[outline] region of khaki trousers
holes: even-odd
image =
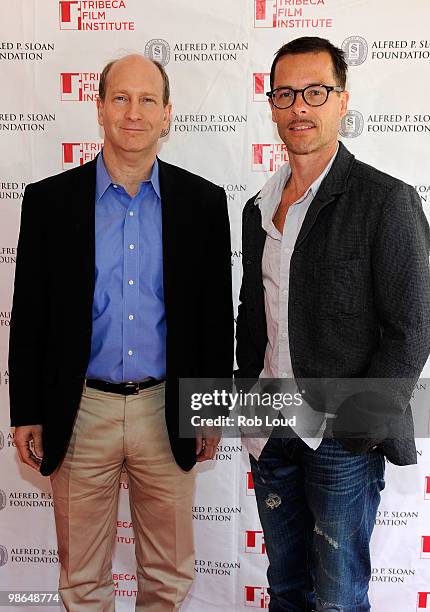
[[[72,612],[111,612],[115,610],[111,557],[115,539],[120,475],[124,465],[128,473],[130,507],[134,531],[138,588],[136,610],[148,612],[169,612],[178,610],[191,585],[193,577],[194,553],[191,509],[195,477],[194,470],[185,473],[176,463],[171,452],[164,416],[164,383],[126,397],[89,388],[84,389],[72,436],[65,458],[51,478],[60,562],[61,566],[59,590],[66,609]]]

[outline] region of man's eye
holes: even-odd
[[[126,100],[125,96],[115,96],[114,100],[117,101],[121,102]]]
[[[145,104],[150,104],[155,103],[155,100],[153,98],[146,97],[142,99]]]
[[[318,97],[322,95],[322,93],[323,93],[321,89],[311,89],[307,91],[307,95],[314,97]]]
[[[284,98],[288,99],[288,98],[292,97],[293,93],[291,90],[285,90],[283,91],[279,91],[278,93],[278,97],[280,98]]]

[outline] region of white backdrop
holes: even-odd
[[[2,91],[0,106],[1,163],[0,168],[0,462],[0,589],[56,589],[58,562],[49,482],[18,463],[8,419],[7,343],[21,198],[26,184],[94,158],[103,140],[96,121],[95,102],[99,73],[106,62],[126,52],[141,51],[164,63],[171,79],[174,118],[169,136],[162,143],[159,157],[203,175],[227,190],[232,231],[232,261],[236,304],[241,272],[240,221],[243,204],[286,159],[286,150],[277,137],[264,96],[273,53],[285,42],[301,35],[320,35],[345,48],[350,66],[350,110],[340,129],[345,144],[358,157],[416,186],[428,216],[430,212],[429,112],[430,6],[426,0],[269,0],[166,0],[157,3],[146,0],[65,1],[51,0],[16,0],[1,3],[0,56]],[[257,514],[247,458],[238,440],[224,440],[218,450],[218,463],[200,466],[193,510],[196,538],[195,584],[183,608],[185,612],[234,611],[248,607],[267,608],[264,543]],[[375,612],[407,612],[430,609],[430,440],[418,439],[418,465],[400,468],[387,464],[387,486],[383,496],[373,540],[373,570],[371,593]],[[133,610],[136,587],[133,552],[133,535],[128,506],[126,477],[121,484],[121,497],[113,571],[117,592],[117,610]],[[44,244],[40,267],[56,255]],[[430,408],[422,401],[427,428]],[[415,396],[423,397],[422,387]]]

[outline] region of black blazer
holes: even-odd
[[[297,239],[291,261],[289,285],[289,339],[294,378],[348,378],[389,379],[400,383],[390,384],[390,412],[400,419],[396,431],[402,432],[396,439],[384,439],[379,446],[391,462],[399,464],[416,463],[413,422],[409,403],[413,389],[430,352],[430,315],[429,228],[418,196],[412,187],[359,161],[340,143],[336,159],[309,208]],[[246,203],[243,213],[243,276],[237,325],[237,378],[257,378],[263,368],[267,338],[261,262],[266,235],[261,225],[261,214],[254,197]],[[380,404],[360,406],[365,411],[357,417],[358,421],[373,416],[379,427],[384,420]],[[354,401],[343,408],[355,411],[358,401]]]
[[[23,200],[10,331],[9,363],[11,425],[43,424],[44,454],[40,473],[47,475],[53,472],[66,451],[77,413],[90,354],[92,327],[92,310],[95,276],[95,200],[96,160],[82,166],[27,186]],[[233,357],[233,314],[232,310],[230,234],[225,191],[195,174],[159,160],[159,173],[162,205],[163,275],[167,331],[166,346],[166,419],[173,455],[182,469],[189,470],[195,464],[195,440],[179,438],[178,383],[179,377],[231,377]]]

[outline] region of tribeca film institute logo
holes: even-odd
[[[60,73],[60,87],[61,101],[95,102],[98,97],[98,92],[100,73],[96,72],[77,72],[73,73]]]
[[[253,73],[253,101],[258,102],[266,102],[268,99],[265,93],[270,90],[270,73]]]
[[[430,535],[425,535],[427,536],[421,536],[421,545],[420,558],[423,559],[430,559]]]
[[[417,611],[426,610],[430,610],[430,592],[419,592],[417,595]]]
[[[426,476],[425,479],[424,498],[426,500],[430,500],[430,476]]]
[[[170,59],[170,46],[166,40],[160,39],[152,39],[147,42],[145,46],[144,53],[145,57],[160,62],[164,67],[169,63]]]
[[[90,142],[78,143],[75,142],[71,143],[62,143],[62,166],[65,170],[79,166],[95,158],[100,150],[102,149],[103,143],[99,142]]]
[[[267,587],[259,586],[244,586],[245,594],[245,601],[244,603],[245,607],[251,607],[263,609],[268,609],[270,598],[267,592]]]
[[[333,28],[333,19],[319,16],[318,10],[325,5],[330,0],[254,0],[254,28],[287,28],[291,29],[298,28]]]
[[[247,530],[245,533],[245,553],[261,554],[265,554],[266,550],[263,531],[261,530]]]
[[[274,143],[270,144],[252,144],[252,171],[257,172],[275,172],[288,161],[287,147],[282,143]]]
[[[366,60],[368,52],[368,46],[367,42],[363,37],[359,36],[350,36],[344,40],[341,47],[345,54],[345,60],[349,66],[356,66],[362,64]]]
[[[135,31],[135,22],[123,18],[123,9],[127,8],[125,0],[59,0],[59,20],[60,30],[128,31]]]
[[[250,471],[246,473],[246,495],[249,496],[255,496],[255,489],[252,474],[252,472]]]

